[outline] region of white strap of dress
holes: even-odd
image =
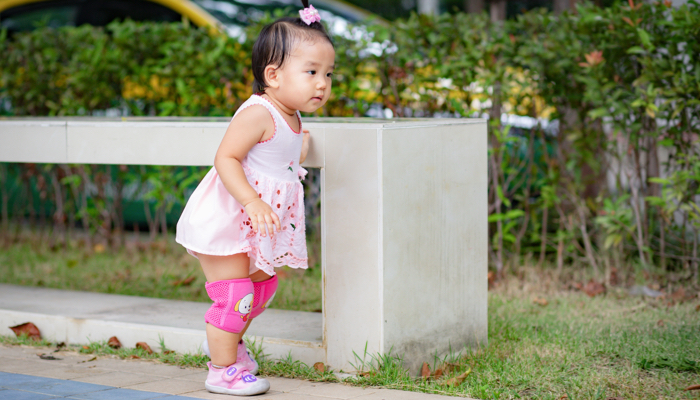
[[[245,109],[253,105],[263,105],[270,113],[277,124],[279,123],[277,110],[267,101],[263,98],[258,95],[253,95],[238,109],[234,115],[234,117],[240,112]]]

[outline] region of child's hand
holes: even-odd
[[[303,130],[304,135],[299,164],[303,163],[305,160],[307,156],[309,148],[310,136],[309,131],[307,130]]]
[[[249,203],[244,206],[246,212],[252,223],[253,230],[256,234],[260,226],[261,236],[265,237],[267,232],[270,236],[274,236],[274,226],[276,226],[278,233],[281,229],[280,221],[277,215],[267,203],[260,198]]]

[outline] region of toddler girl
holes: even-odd
[[[207,281],[205,290],[214,302],[205,315],[207,340],[211,360],[205,386],[211,392],[236,395],[253,395],[266,392],[270,386],[267,380],[254,377],[258,365],[247,352],[242,337],[252,320],[265,310],[274,295],[277,285],[274,268],[286,265],[293,268],[307,268],[303,195],[303,188],[299,180],[307,173],[299,164],[305,159],[308,148],[308,133],[303,133],[299,111],[313,112],[325,104],[330,95],[335,53],[331,40],[321,24],[318,12],[304,0],[304,10],[300,11],[301,18],[282,18],[264,28],[254,45],[252,58],[255,93],[235,112],[215,156],[214,165],[191,196],[178,222],[176,240],[199,260]]]

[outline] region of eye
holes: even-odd
[[[310,70],[306,72],[311,75],[315,75],[316,73],[316,71],[314,70]]]
[[[334,75],[332,74],[334,73],[330,72],[326,74],[327,77],[331,77]]]

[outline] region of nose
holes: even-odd
[[[320,79],[317,80],[317,84],[316,86],[318,90],[325,90],[327,86],[327,84],[325,76],[321,76]]]

